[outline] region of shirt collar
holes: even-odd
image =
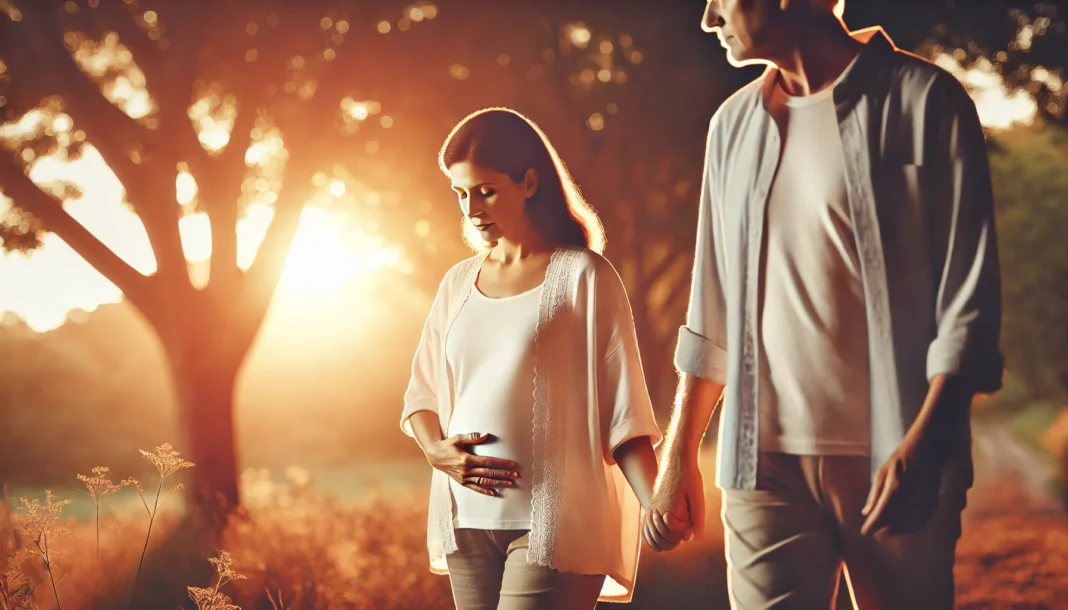
[[[865,44],[852,68],[842,81],[835,87],[834,96],[836,106],[841,107],[851,105],[860,95],[885,93],[889,86],[889,70],[891,66],[890,60],[898,50],[892,41],[879,25],[849,33],[855,40]],[[770,64],[763,75],[762,98],[766,110],[769,106],[769,102],[777,84],[778,68]]]

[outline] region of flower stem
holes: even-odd
[[[48,556],[47,533],[43,534],[44,549],[43,558],[45,563],[46,571],[48,572],[53,590],[57,606],[57,610],[61,610],[61,605],[58,597],[58,593],[51,563]]]
[[[130,604],[132,608],[136,591],[136,587],[140,572],[141,571],[149,543],[155,515],[158,504],[159,496],[161,492],[163,480],[161,479],[157,491],[155,504],[150,514],[150,520],[146,536],[146,540],[131,589]]]

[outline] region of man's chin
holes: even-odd
[[[726,54],[728,62],[731,66],[739,68],[759,64],[767,64],[768,60],[753,56],[743,50],[739,50],[729,49]]]

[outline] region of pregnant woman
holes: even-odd
[[[464,213],[464,236],[477,254],[453,267],[442,280],[418,345],[401,421],[402,429],[417,440],[432,468],[428,540],[432,572],[449,575],[458,609],[591,609],[599,601],[630,602],[637,568],[642,508],[650,501],[657,465],[653,448],[660,440],[640,362],[630,305],[620,277],[601,253],[604,245],[602,226],[540,128],[516,111],[497,108],[479,111],[459,122],[446,141],[438,158]]]

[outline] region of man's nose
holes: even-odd
[[[706,4],[706,6],[702,20],[702,29],[706,32],[710,33],[721,27],[724,23],[721,13],[721,8],[718,0],[709,0]]]

